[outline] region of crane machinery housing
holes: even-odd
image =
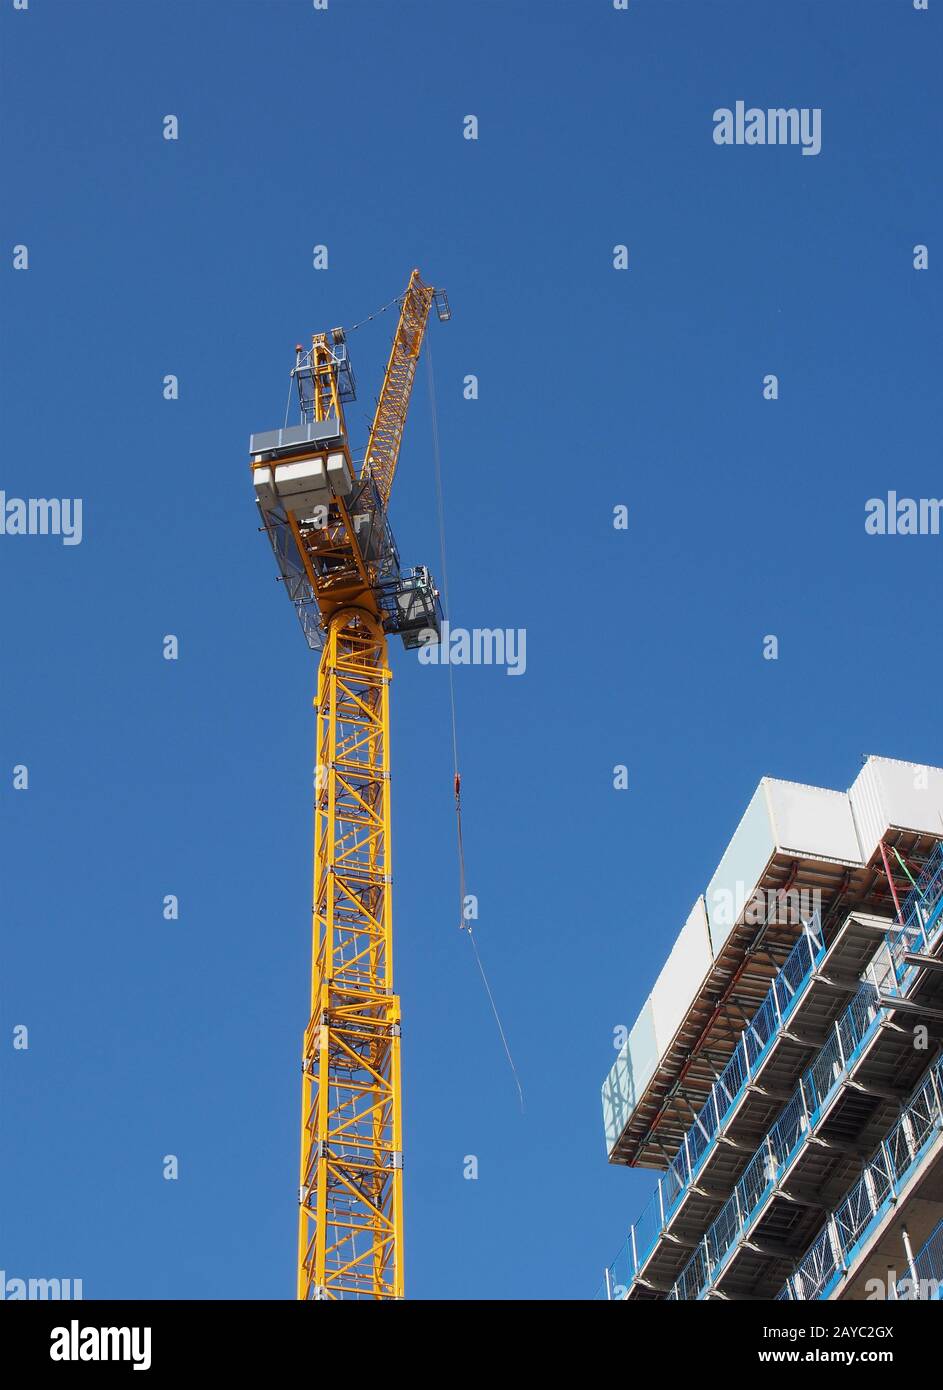
[[[438,591],[427,568],[402,569],[387,514],[416,368],[432,306],[442,321],[451,317],[446,292],[424,284],[414,269],[405,292],[365,454],[358,472],[351,453],[343,408],[357,393],[344,330],[314,335],[308,352],[298,346],[291,374],[300,409],[300,424],[250,436],[251,469],[257,504],[283,581],[310,648],[320,653],[317,693],[312,944],[310,1012],[303,1040],[297,1283],[297,1299],[396,1299],[404,1297],[400,1003],[393,985],[388,635],[398,633],[407,649],[438,639],[442,617]]]

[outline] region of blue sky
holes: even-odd
[[[293,1295],[300,1037],[307,1007],[314,668],[259,534],[246,462],[248,433],[281,424],[294,342],[364,316],[400,292],[413,265],[450,292],[453,322],[431,325],[445,485],[453,624],[527,629],[527,673],[456,667],[469,888],[480,900],[478,938],[527,1096],[523,1116],[467,940],[455,928],[456,881],[447,672],[393,651],[396,966],[405,1015],[407,1290],[415,1298],[590,1297],[651,1189],[652,1176],[606,1166],[598,1097],[617,1025],[632,1023],[693,900],[703,888],[761,775],[847,788],[866,752],[940,763],[938,604],[943,536],[866,537],[864,504],[872,496],[940,497],[938,102],[941,6],[917,13],[909,0],[664,0],[468,3],[271,0],[32,0],[26,13],[4,0],[0,21],[4,124],[3,488],[8,496],[83,497],[83,541],[0,536],[4,613],[2,706],[3,925],[0,1000],[3,1150],[0,1263],[9,1275],[83,1277],[87,1297],[285,1298]],[[418,379],[392,510],[403,561],[439,567],[430,424],[424,372]],[[711,113],[736,103],[822,108],[822,149],[716,147]],[[389,314],[350,339],[361,395],[348,417],[362,444],[393,325]],[[179,895],[180,921],[162,920],[164,894]],[[15,244],[29,245],[29,271],[10,269]],[[913,270],[914,244],[930,245],[930,270]],[[312,269],[312,245],[329,246],[329,271]],[[164,634],[179,636],[180,660],[162,660]],[[12,790],[14,765],[29,765],[29,791]],[[764,635],[779,636],[779,661],[762,660]],[[29,1051],[12,1050],[13,1025],[26,1023]],[[180,400],[162,399],[165,374],[179,376]],[[161,138],[165,114],[179,117],[179,141]],[[179,1181],[161,1177],[166,1153],[179,1156]],[[763,400],[765,374],[779,375],[780,399]],[[629,270],[613,270],[614,245],[629,246]],[[462,139],[465,115],[479,116],[479,140]],[[466,374],[480,377],[479,400],[462,398]],[[629,791],[612,790],[618,763],[629,766]],[[612,529],[615,505],[629,506],[628,530]]]

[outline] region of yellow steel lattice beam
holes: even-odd
[[[417,270],[413,270],[402,303],[400,316],[372,426],[362,473],[371,473],[376,483],[384,506],[388,503],[391,491],[417,364],[435,291],[433,287],[424,285]]]
[[[299,1299],[403,1298],[403,1222],[399,999],[393,994],[389,758],[389,668],[383,631],[366,611],[349,609],[332,616],[320,664],[317,703],[317,752],[311,1013],[304,1040],[297,1291]]]
[[[289,512],[288,522],[328,634],[320,663],[317,700],[317,764],[314,840],[312,972],[310,1016],[304,1038],[299,1204],[297,1294],[300,1299],[396,1299],[404,1297],[400,1005],[393,991],[389,763],[389,668],[375,571],[364,560],[346,504],[339,497],[325,525],[302,524]],[[384,509],[389,501],[417,364],[432,303],[445,315],[436,293],[414,269],[406,289],[362,468],[374,480]],[[311,410],[316,420],[343,416],[334,355],[325,334],[312,338]]]

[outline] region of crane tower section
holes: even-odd
[[[451,317],[444,292],[423,284],[415,270],[401,299],[399,319],[364,459],[358,471],[351,456],[343,409],[357,391],[342,328],[314,336],[309,352],[297,347],[292,376],[299,404],[300,423],[250,437],[251,468],[257,503],[283,581],[309,646],[320,653],[317,696],[311,991],[309,1017],[303,1040],[297,1282],[298,1299],[403,1298],[403,1161],[400,1050],[401,1012],[393,981],[392,944],[388,634],[398,634],[408,649],[438,637],[441,614],[437,590],[427,568],[402,569],[387,514],[409,400],[430,309],[434,304],[441,320]]]

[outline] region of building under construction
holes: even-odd
[[[602,1089],[603,1114],[609,1162],[661,1170],[652,1197],[627,1232],[597,1296],[614,1300],[788,1300],[940,1298],[943,1288],[943,770],[870,756],[847,793],[763,778],[703,895],[698,897]]]

